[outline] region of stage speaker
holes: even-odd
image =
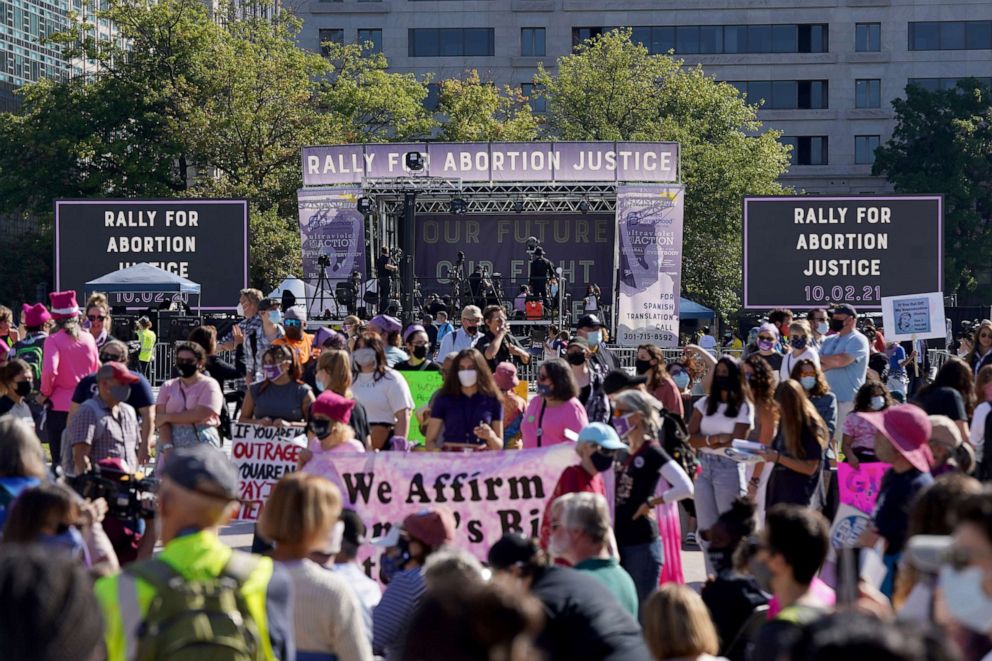
[[[111,329],[111,335],[115,338],[126,343],[137,340],[135,324],[140,315],[124,313],[116,314],[112,312],[111,315],[112,324]]]
[[[225,337],[231,332],[232,327],[238,323],[239,319],[231,315],[225,314],[208,314],[203,317],[203,325],[208,325],[216,328],[218,342]]]
[[[346,307],[352,307],[355,303],[355,292],[351,284],[346,282],[338,282],[335,287],[335,297],[339,305]]]
[[[185,316],[182,312],[176,311],[160,311],[158,314],[158,322],[157,326],[158,338],[159,342],[172,343],[186,341],[191,331],[202,323],[202,318],[195,316]]]

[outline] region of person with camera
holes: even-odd
[[[491,372],[495,371],[497,365],[502,362],[512,362],[516,364],[529,364],[531,355],[512,334],[508,325],[505,310],[499,305],[490,305],[483,311],[483,317],[486,330],[475,348],[482,353]]]
[[[137,451],[140,435],[140,429],[135,409],[127,403],[133,385],[141,380],[120,362],[109,362],[100,367],[96,374],[98,395],[84,402],[72,417],[66,429],[66,440],[72,447],[73,467],[76,475],[90,471],[92,466],[104,458],[117,457],[123,459],[128,469],[135,470],[138,466]]]
[[[157,519],[164,550],[156,558],[130,565],[121,574],[97,580],[95,592],[104,616],[106,657],[111,661],[133,658],[171,658],[169,648],[185,642],[187,650],[194,645],[203,658],[234,657],[273,660],[296,659],[292,604],[291,581],[286,569],[267,558],[234,551],[219,539],[219,528],[227,524],[238,509],[239,485],[236,469],[219,450],[204,445],[176,449],[159,474]]]

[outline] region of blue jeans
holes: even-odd
[[[660,537],[649,543],[620,547],[619,552],[621,565],[633,579],[638,597],[639,604],[643,604],[653,591],[657,589],[659,583],[664,557],[662,543]]]
[[[746,494],[745,465],[726,458],[703,452],[700,456],[701,472],[696,478],[694,496],[697,514],[697,528],[700,532],[708,529],[715,524],[720,514],[728,510],[735,498]],[[698,535],[697,540],[704,551],[708,548],[708,544]],[[707,573],[712,572],[707,556],[705,555]]]

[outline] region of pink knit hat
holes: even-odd
[[[79,310],[75,291],[67,291],[63,292],[51,292],[49,296],[51,303],[51,314],[53,319],[58,320],[63,320],[75,318],[79,316]]]

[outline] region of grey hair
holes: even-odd
[[[553,513],[557,513],[560,524],[569,530],[577,530],[582,532],[594,542],[602,544],[607,542],[609,538],[611,521],[608,503],[602,495],[588,492],[577,492],[564,495],[555,500],[552,509]]]
[[[642,423],[644,428],[645,436],[655,440],[660,439],[661,425],[660,411],[664,409],[660,401],[651,395],[639,390],[628,390],[616,395],[614,399],[615,404],[622,407],[630,412],[639,412],[642,416]]]
[[[429,555],[424,564],[423,577],[428,590],[436,591],[449,589],[460,590],[486,581],[486,573],[480,562],[474,555],[461,550],[450,548],[443,548]]]
[[[109,349],[117,349],[123,357],[123,361],[126,362],[129,353],[126,343],[116,339],[111,339],[104,343],[100,350]]]

